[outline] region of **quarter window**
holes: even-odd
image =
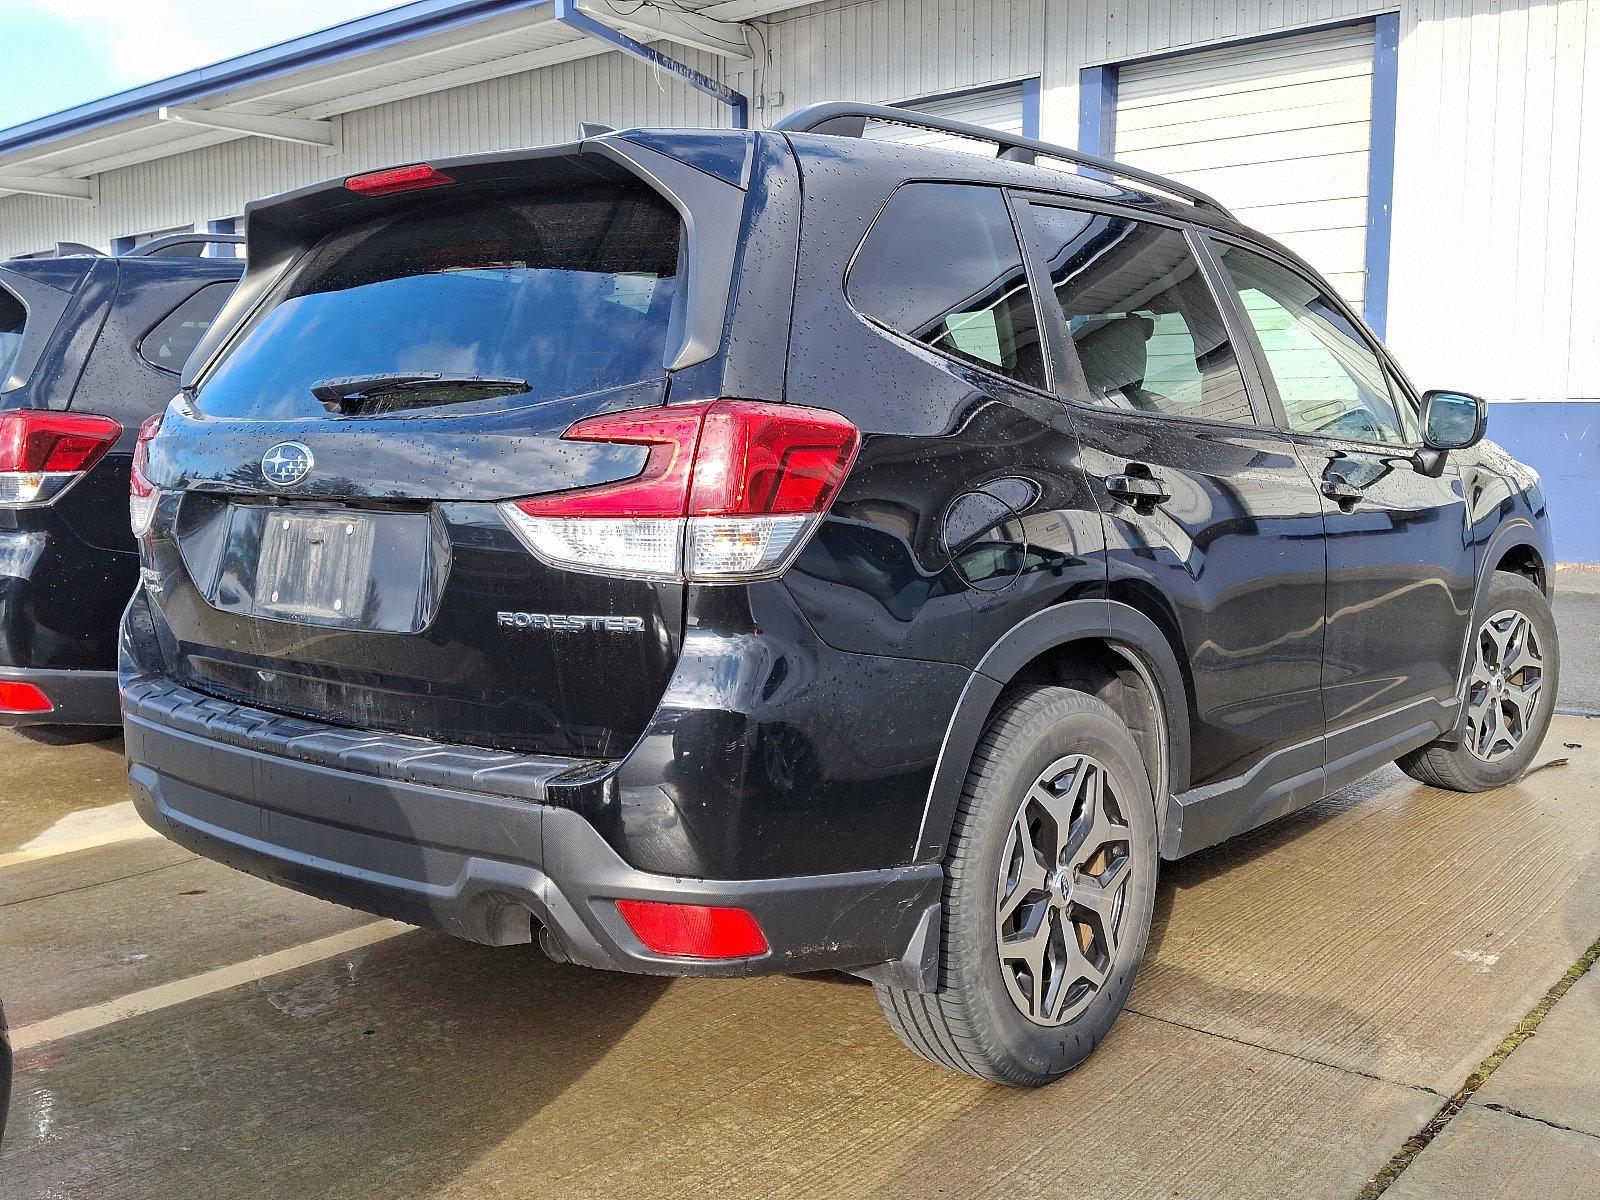
[[[1178,417],[1241,423],[1254,422],[1246,387],[1220,312],[1182,231],[1111,216],[1051,206],[1031,205],[1039,249],[1083,370],[1091,400],[1107,406]]]
[[[1032,297],[1027,284],[1020,250],[1002,192],[990,187],[930,183],[902,185],[884,208],[862,246],[850,275],[846,292],[855,308],[891,329],[953,357],[990,369],[1033,387],[1046,387],[1046,375]]]
[[[20,300],[4,287],[0,287],[0,387],[3,387],[20,353],[27,316],[26,309]]]
[[[1291,430],[1379,444],[1408,445],[1412,428],[1408,406],[1396,404],[1388,378],[1374,350],[1326,293],[1299,273],[1261,255],[1234,246],[1218,244],[1217,250],[1234,284],[1263,350]]]
[[[147,333],[140,343],[139,352],[146,362],[163,370],[177,373],[210,326],[235,285],[230,282],[218,282],[204,286],[194,293]]]

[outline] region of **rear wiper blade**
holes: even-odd
[[[390,372],[326,379],[313,383],[311,393],[330,411],[345,413],[384,411],[439,403],[438,392],[452,392],[451,402],[523,393],[530,390],[528,382],[521,378],[433,373],[406,373]]]

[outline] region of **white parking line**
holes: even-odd
[[[202,973],[189,978],[149,988],[120,998],[53,1017],[11,1030],[12,1049],[21,1051],[96,1030],[128,1019],[154,1012],[378,943],[415,928],[393,920],[383,920],[296,947]]]
[[[111,805],[68,814],[43,833],[16,850],[0,853],[0,870],[12,865],[40,860],[129,841],[161,836],[141,820],[130,800]]]

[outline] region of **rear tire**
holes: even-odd
[[[1009,1086],[1043,1086],[1075,1068],[1101,1043],[1123,1006],[1147,944],[1154,902],[1158,856],[1154,805],[1147,773],[1131,734],[1112,709],[1094,697],[1057,687],[1042,687],[1019,694],[992,716],[974,757],[960,800],[946,857],[939,986],[932,995],[877,984],[876,993],[889,1024],[908,1048],[937,1065]]]
[[[1467,702],[1459,727],[1447,738],[1441,738],[1396,760],[1403,772],[1430,786],[1462,792],[1487,791],[1513,782],[1528,769],[1549,727],[1556,701],[1560,664],[1557,635],[1548,600],[1538,586],[1525,577],[1499,571],[1490,581],[1485,612],[1469,649]]]

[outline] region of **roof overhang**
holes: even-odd
[[[0,195],[17,192],[93,202],[95,175],[245,137],[267,137],[337,150],[339,114],[608,52],[616,47],[557,20],[553,0],[420,0],[0,131]],[[733,59],[750,54],[740,22],[794,5],[794,0],[681,0],[675,13],[662,9],[628,13],[626,5],[583,0],[584,8],[597,19],[645,41],[665,40]]]

